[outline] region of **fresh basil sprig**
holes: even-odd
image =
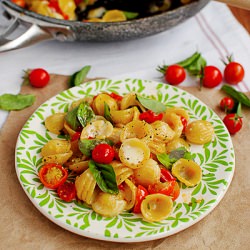
[[[8,111],[15,110],[21,110],[26,108],[30,106],[34,103],[36,98],[34,95],[30,94],[16,94],[18,95],[10,94],[4,94],[0,96],[0,109]]]
[[[169,153],[170,154],[165,153],[159,154],[158,153],[157,158],[161,164],[162,163],[167,169],[171,169],[173,164],[178,160],[182,158],[189,160],[191,160],[193,159],[193,155],[183,147],[181,147],[174,150]]]
[[[117,194],[120,192],[119,191],[116,180],[116,176],[114,170],[112,166],[108,164],[103,164],[97,163],[92,160],[90,160],[89,163],[89,168],[95,179],[100,189],[104,192],[112,194]]]
[[[91,68],[91,67],[92,66],[88,65],[86,66],[85,66],[80,70],[71,75],[69,82],[69,87],[79,86],[79,85],[83,83],[87,76],[87,75],[89,72]]]
[[[136,95],[136,96],[138,100],[142,105],[144,107],[150,110],[151,110],[156,113],[160,113],[165,111],[166,110],[166,106],[162,103],[156,100],[143,97],[139,95]]]
[[[240,103],[248,107],[250,107],[250,100],[245,94],[241,92],[236,90],[236,89],[229,85],[226,85],[226,84],[222,86],[221,90],[225,91],[224,92],[232,97]]]

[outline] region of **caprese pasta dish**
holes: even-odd
[[[49,140],[41,149],[41,153],[43,164],[39,170],[39,178],[46,188],[55,189],[62,200],[69,202],[73,200],[83,202],[89,206],[97,213],[103,216],[110,217],[116,216],[125,211],[140,214],[144,220],[152,222],[167,219],[173,208],[173,202],[179,197],[181,186],[192,187],[198,184],[202,178],[202,169],[194,160],[189,144],[197,144],[202,145],[209,142],[213,139],[214,131],[212,124],[204,120],[190,120],[188,111],[181,107],[167,107],[158,101],[132,93],[121,96],[114,93],[101,93],[93,97],[86,97],[72,103],[67,113],[54,113],[45,119],[45,126],[48,131],[55,134],[65,136]],[[73,180],[68,178],[70,172],[74,175]]]

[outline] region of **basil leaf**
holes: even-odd
[[[85,127],[89,121],[90,122],[95,116],[95,114],[94,112],[90,106],[87,102],[85,102],[81,103],[78,107],[77,112],[77,116],[78,120],[82,126],[83,127]]]
[[[18,95],[10,94],[4,94],[0,96],[0,109],[8,111],[15,110],[21,110],[26,108],[30,106],[34,103],[36,98],[34,95],[30,94],[16,94]]]
[[[80,70],[71,75],[69,82],[69,86],[71,87],[78,86],[83,83],[83,82],[86,78],[86,77],[89,72],[91,68],[92,67],[88,65],[86,66],[85,66]]]
[[[89,168],[95,179],[100,189],[104,192],[112,194],[117,194],[120,192],[119,191],[116,180],[116,176],[114,170],[112,166],[108,164],[101,164],[97,163],[92,160],[90,160],[89,163]]]
[[[187,68],[195,62],[201,57],[201,54],[199,52],[195,52],[195,53],[191,55],[191,56],[187,58],[182,61],[175,63],[185,68]]]
[[[110,113],[110,109],[107,103],[105,101],[104,104],[104,115],[105,119],[113,124],[112,118]]]
[[[124,15],[126,16],[127,20],[136,19],[134,18],[138,17],[139,13],[137,12],[133,12],[123,11]]]
[[[81,152],[86,156],[90,157],[91,155],[92,150],[99,144],[108,144],[112,146],[113,146],[114,143],[111,140],[107,139],[102,140],[100,139],[82,139],[84,140],[79,140],[79,141],[78,145]]]
[[[81,126],[81,124],[78,119],[77,117],[78,111],[78,106],[76,107],[70,111],[68,112],[67,113],[65,117],[66,122],[68,123],[73,130],[77,130],[77,128]]]
[[[157,155],[157,158],[161,164],[162,163],[167,169],[171,169],[172,165],[178,160],[182,158],[189,160],[192,160],[193,158],[192,154],[183,147],[181,147],[174,150],[172,151],[168,154],[164,153]]]
[[[188,66],[186,68],[187,70],[191,75],[198,76],[200,75],[202,70],[206,65],[207,63],[205,59],[200,55],[199,57]]]
[[[160,113],[165,111],[166,110],[166,106],[162,103],[156,100],[151,99],[147,98],[137,95],[136,96],[138,100],[142,105],[143,106],[148,109],[151,110],[156,113]]]
[[[243,93],[242,92],[238,91],[229,85],[223,85],[221,89],[222,90],[227,94],[229,95],[235,99],[239,102],[248,107],[250,107],[250,99]]]

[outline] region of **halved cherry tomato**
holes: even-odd
[[[213,66],[205,66],[203,70],[203,74],[201,78],[201,82],[202,86],[209,88],[212,88],[218,86],[222,81],[222,74],[220,70],[217,67]]]
[[[170,65],[166,70],[165,75],[165,79],[169,84],[173,85],[177,85],[184,81],[186,77],[186,73],[184,68],[182,66],[178,65]]]
[[[28,76],[30,84],[34,87],[39,88],[41,88],[45,86],[49,83],[50,77],[50,76],[47,71],[41,68],[36,68],[31,71]]]
[[[67,202],[69,202],[76,198],[76,191],[75,184],[71,182],[64,182],[64,183],[60,185],[57,189],[58,196],[63,200]]]
[[[161,182],[172,181],[176,181],[176,179],[171,173],[168,169],[164,168],[161,168],[161,172],[160,177]]]
[[[221,99],[220,103],[220,107],[223,111],[228,112],[229,112],[233,109],[235,104],[234,99],[233,99],[230,97],[225,97]]]
[[[123,97],[113,92],[108,95],[117,101],[121,101],[123,98]]]
[[[240,63],[236,62],[229,62],[226,66],[224,70],[224,76],[225,82],[226,82],[232,85],[235,85],[242,81],[244,77],[244,73],[245,74],[243,66]]]
[[[134,213],[140,213],[141,211],[141,204],[142,202],[149,193],[148,193],[147,189],[142,186],[143,185],[138,185],[136,195],[136,199],[135,204],[133,210]]]
[[[12,0],[12,2],[19,6],[23,8],[26,6],[25,0]]]
[[[236,113],[229,113],[231,114],[227,114],[224,118],[223,121],[228,130],[231,135],[232,133],[232,135],[236,133],[242,128],[243,122],[241,117]]]
[[[115,154],[113,147],[108,144],[99,144],[93,149],[92,154],[92,158],[95,162],[103,164],[107,164],[111,162],[114,158]]]
[[[44,186],[51,189],[55,189],[59,186],[63,184],[66,180],[68,176],[68,173],[66,169],[61,165],[54,163],[49,163],[41,167],[39,173],[39,177]]]
[[[139,119],[142,120],[146,121],[148,123],[152,123],[158,120],[162,120],[163,116],[163,113],[157,114],[152,111],[152,110],[148,110],[144,112],[139,115]]]

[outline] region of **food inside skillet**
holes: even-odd
[[[124,21],[132,19],[136,19],[153,15],[161,13],[178,7],[189,3],[195,0],[10,0],[13,2],[22,7],[43,15],[59,19],[70,20],[75,20],[87,22],[109,22]]]

